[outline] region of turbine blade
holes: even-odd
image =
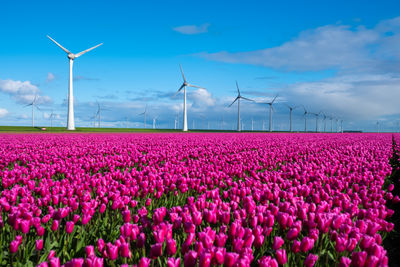
[[[243,97],[240,97],[240,98],[250,101],[254,102],[254,100],[247,98]]]
[[[46,36],[52,41],[63,50],[68,54],[71,54],[71,52],[62,46],[48,35]]]
[[[277,94],[272,101],[271,103],[272,105],[278,96]]]
[[[181,66],[181,64],[179,64],[181,72],[184,82],[186,82],[186,78],[185,78],[183,70]]]
[[[95,46],[85,50],[81,52],[76,54],[75,57],[76,58],[94,49],[102,45],[104,43],[101,43]]]
[[[231,107],[239,98],[240,97],[236,97],[235,100],[227,107]]]
[[[236,80],[236,85],[238,93],[239,97],[240,96],[240,92],[238,84],[238,82]]]
[[[190,84],[187,84],[187,86],[201,89],[205,89],[205,88],[198,86]]]
[[[30,104],[24,105],[24,107],[27,107],[33,105],[31,102]]]
[[[182,85],[172,97],[174,98],[185,86],[183,83]]]

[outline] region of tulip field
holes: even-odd
[[[166,266],[171,267],[186,266],[387,266],[390,260],[382,242],[395,226],[392,220],[394,212],[393,206],[400,201],[391,175],[393,170],[390,162],[395,150],[400,153],[400,135],[384,134],[345,134],[177,133],[130,134],[44,133],[40,134],[0,134],[0,266]]]

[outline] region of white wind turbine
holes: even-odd
[[[299,106],[289,106],[288,104],[284,104],[289,108],[290,113],[288,114],[290,115],[289,118],[289,132],[292,132],[292,114],[293,110],[297,108]]]
[[[303,113],[305,120],[305,125],[304,132],[307,132],[307,116],[308,112],[304,106],[303,107],[304,111],[304,115]]]
[[[240,110],[240,99],[248,100],[249,101],[253,101],[254,103],[254,100],[249,99],[242,96],[241,95],[237,81],[236,80],[236,85],[238,93],[237,97],[235,99],[229,106],[230,108],[237,100],[238,102],[238,118],[237,127],[237,131],[241,131],[241,127]]]
[[[101,111],[108,110],[110,109],[108,109],[102,108],[97,100],[96,99],[97,106],[98,104],[98,109],[96,115],[98,118],[98,127],[101,128]]]
[[[32,127],[36,127],[34,125],[34,110],[36,107],[39,111],[40,109],[37,104],[37,100],[38,98],[36,93],[32,102],[24,106],[25,107],[32,106]]]
[[[51,122],[51,128],[53,128],[53,119],[56,115],[53,111],[52,109],[51,115],[50,113],[49,118]]]
[[[158,117],[159,116],[157,116],[153,118],[153,129],[156,129],[156,121]]]
[[[63,50],[63,51],[67,53],[69,60],[69,81],[68,102],[68,115],[67,126],[67,130],[75,130],[74,112],[74,108],[73,87],[73,60],[88,52],[94,49],[103,44],[104,43],[101,43],[95,46],[83,51],[76,54],[71,53],[71,52],[62,46],[49,36],[47,34],[47,37]]]
[[[145,111],[143,113],[137,114],[140,115],[144,115],[144,128],[146,128],[146,121],[147,109],[147,105],[145,107]]]
[[[183,131],[187,131],[188,130],[187,119],[187,103],[186,99],[187,99],[186,87],[191,87],[196,88],[205,89],[205,88],[194,85],[188,83],[184,75],[183,70],[180,64],[179,64],[183,80],[183,82],[181,86],[175,94],[174,96],[179,93],[183,88],[184,92],[184,96],[183,115]]]
[[[276,95],[271,102],[262,102],[262,104],[266,104],[269,105],[269,132],[272,132],[272,116],[273,108],[272,106],[278,96],[279,95]]]

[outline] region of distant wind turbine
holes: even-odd
[[[55,113],[54,115],[53,109],[49,117],[49,118],[51,122],[51,129],[53,126],[53,119],[56,115]]]
[[[279,95],[276,95],[271,102],[262,102],[260,103],[269,105],[269,132],[272,132],[272,116],[273,108],[272,106],[278,96]]]
[[[110,109],[108,109],[102,108],[98,101],[96,101],[97,105],[98,105],[98,109],[96,115],[98,119],[98,127],[101,128],[101,111],[108,110]]]
[[[305,126],[304,131],[307,132],[307,116],[308,112],[304,106],[303,105],[304,112],[303,116],[304,115],[305,122]]]
[[[144,115],[144,128],[146,128],[146,121],[147,109],[147,105],[145,107],[145,111],[143,113],[137,114],[140,115]]]
[[[37,95],[36,93],[32,102],[24,106],[25,107],[31,106],[32,108],[32,127],[35,127],[34,120],[34,111],[36,107],[39,111],[40,109],[37,104]]]
[[[290,113],[288,114],[290,114],[289,119],[289,132],[292,132],[292,114],[293,110],[297,108],[298,107],[300,106],[290,106],[286,104],[285,104],[289,109]]]
[[[254,103],[254,100],[249,99],[242,96],[241,95],[239,87],[237,82],[236,80],[236,85],[238,94],[234,101],[228,106],[231,107],[237,100],[238,102],[238,116],[237,131],[241,131],[241,127],[240,110],[240,99],[248,100],[249,101],[253,101]]]
[[[159,116],[157,116],[153,118],[153,129],[156,129],[156,121],[158,117]]]
[[[326,118],[327,118],[326,114],[322,112],[323,116],[324,124],[324,132],[326,132]]]
[[[104,43],[101,43],[95,46],[85,50],[76,54],[71,53],[71,52],[62,46],[49,36],[47,34],[47,37],[63,50],[63,51],[67,53],[69,60],[69,84],[68,105],[68,115],[67,126],[67,130],[75,130],[74,112],[74,108],[73,87],[73,60],[88,52],[98,47]]]
[[[183,70],[180,64],[179,64],[183,80],[183,82],[181,86],[175,94],[174,96],[179,93],[183,88],[184,92],[184,96],[183,117],[183,131],[187,131],[188,130],[187,119],[187,105],[186,100],[187,98],[186,87],[190,87],[204,89],[206,89],[195,85],[193,85],[188,83],[184,75]]]

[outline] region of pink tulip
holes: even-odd
[[[43,239],[38,239],[40,240],[35,240],[35,246],[36,250],[40,251],[41,250],[43,249]]]
[[[272,247],[274,250],[278,250],[284,243],[284,241],[281,237],[277,236],[275,236],[274,239]]]
[[[146,267],[150,266],[151,261],[152,260],[145,257],[143,257],[139,260],[138,267]]]
[[[73,232],[74,226],[74,222],[72,221],[67,221],[66,224],[66,231],[69,235],[70,234]]]
[[[162,245],[164,244],[160,243],[155,243],[157,244],[151,245],[150,256],[150,258],[154,259],[161,256],[162,254]]]
[[[50,267],[60,267],[60,259],[56,257],[52,257],[49,261],[50,265]]]
[[[318,255],[313,254],[309,254],[306,258],[304,262],[304,266],[308,267],[312,267],[316,263],[318,259]]]
[[[287,261],[287,257],[286,252],[284,249],[279,249],[281,250],[277,250],[276,254],[277,260],[280,265],[284,265]]]

